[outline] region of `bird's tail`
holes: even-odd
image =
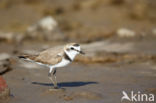
[[[23,59],[28,61],[32,61],[33,60],[29,59],[30,58],[26,55],[27,56],[21,55],[23,56],[18,56],[19,59]]]
[[[18,56],[19,59],[24,59],[24,60],[33,62],[33,58],[34,56],[22,55],[23,56]]]
[[[19,59],[28,59],[24,56],[18,56]]]

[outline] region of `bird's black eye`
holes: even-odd
[[[74,48],[72,47],[69,49],[74,50]]]

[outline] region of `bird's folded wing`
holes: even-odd
[[[62,49],[58,48],[56,49],[48,49],[40,53],[38,56],[34,58],[34,61],[39,62],[45,64],[53,65],[58,63],[61,62],[63,54],[64,53]]]

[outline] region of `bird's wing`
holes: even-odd
[[[49,49],[48,49],[44,51],[41,52],[37,57],[33,58],[34,61],[39,62],[45,64],[53,65],[58,63],[61,62],[62,58],[63,58],[63,54],[64,52],[62,48],[51,48]]]

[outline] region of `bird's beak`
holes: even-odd
[[[79,53],[84,55],[85,53],[83,51],[79,51]]]

